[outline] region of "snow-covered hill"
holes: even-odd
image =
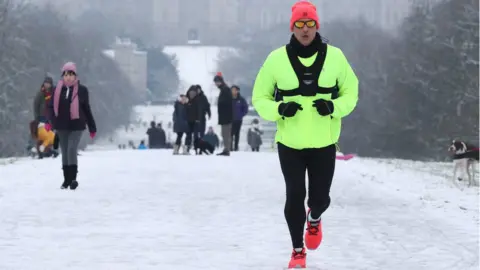
[[[287,227],[282,213],[285,196],[284,183],[275,153],[258,153],[236,152],[230,157],[204,156],[172,156],[170,151],[156,150],[85,151],[79,158],[79,188],[76,192],[60,190],[61,177],[60,160],[37,160],[21,159],[12,164],[0,166],[0,269],[94,269],[98,270],[163,269],[236,269],[240,270],[255,269],[276,270],[286,266],[291,250]],[[478,269],[478,202],[478,190],[473,188],[461,191],[451,186],[435,164],[355,158],[349,161],[339,161],[332,189],[332,206],[323,216],[324,242],[318,251],[308,253],[308,264],[319,269],[418,270],[469,270]]]

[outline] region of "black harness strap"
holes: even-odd
[[[290,45],[286,46],[287,55],[299,82],[299,87],[291,90],[283,90],[275,86],[274,96],[276,101],[282,101],[285,96],[314,96],[317,94],[331,94],[333,99],[338,98],[338,83],[333,87],[327,88],[318,86],[318,81],[325,62],[327,50],[327,43],[321,43],[314,63],[309,68],[303,65],[298,58],[298,56]]]

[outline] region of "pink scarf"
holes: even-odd
[[[61,96],[61,91],[64,85],[65,85],[70,88],[73,86],[72,98],[70,106],[70,119],[79,119],[80,117],[79,109],[78,90],[78,80],[76,80],[72,83],[71,84],[67,84],[62,80],[60,80],[57,84],[54,95],[54,110],[55,116],[59,117],[58,116],[59,104]]]

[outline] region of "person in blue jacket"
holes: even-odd
[[[145,141],[143,140],[142,139],[137,149],[140,150],[144,150],[148,149],[146,145],[145,146]]]
[[[239,151],[239,143],[240,135],[243,119],[247,114],[249,109],[248,104],[244,97],[240,95],[240,87],[234,84],[231,88],[232,92],[233,114],[232,130],[231,132],[232,138],[231,143],[232,141],[232,151]]]

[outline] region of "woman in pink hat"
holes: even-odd
[[[79,144],[82,135],[87,125],[92,139],[94,139],[96,132],[96,124],[90,106],[88,89],[80,83],[77,77],[77,69],[75,63],[69,62],[62,67],[62,79],[58,82],[53,95],[53,101],[50,106],[50,115],[52,126],[46,128],[51,129],[55,129],[59,137],[61,150],[64,180],[61,186],[62,189],[70,189],[75,190],[78,186],[77,176],[78,162],[77,157]]]
[[[286,200],[284,212],[293,245],[293,250],[288,268],[306,268],[306,249],[317,250],[322,240],[322,215],[330,205],[330,189],[334,175],[337,145],[341,128],[341,119],[351,113],[356,106],[358,98],[358,80],[342,51],[338,48],[324,42],[317,31],[320,27],[316,7],[308,1],[299,1],[292,8],[290,28],[293,33],[289,44],[275,50],[267,57],[256,78],[252,95],[252,104],[261,117],[268,121],[273,121],[277,123],[276,139],[280,163],[286,186]],[[308,172],[308,211],[304,206],[306,195],[305,173]],[[305,222],[308,227],[304,236]]]

